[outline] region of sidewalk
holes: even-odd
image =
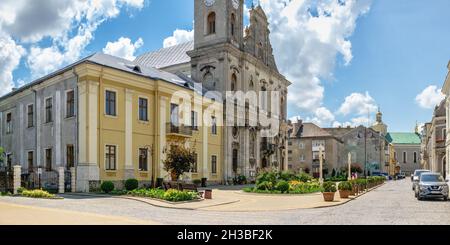
[[[117,216],[109,216],[90,213],[71,211],[62,210],[50,208],[45,208],[30,206],[26,206],[14,204],[0,202],[0,225],[155,225],[159,223]]]

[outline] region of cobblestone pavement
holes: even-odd
[[[411,190],[411,183],[408,179],[403,181],[390,182],[344,205],[327,208],[263,212],[231,212],[179,210],[153,207],[147,204],[130,200],[111,198],[100,198],[70,197],[63,200],[42,200],[22,198],[1,197],[0,202],[12,203],[67,210],[123,217],[165,224],[246,224],[250,225],[255,224],[352,224],[356,225],[361,224],[450,224],[450,202],[438,201],[418,201],[414,198],[414,194]]]

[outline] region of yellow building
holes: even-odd
[[[220,103],[202,96],[202,92],[196,91],[189,79],[153,69],[135,65],[131,62],[102,54],[96,54],[73,68],[78,77],[79,128],[78,133],[79,151],[77,173],[77,190],[86,191],[98,180],[110,180],[119,185],[126,179],[135,178],[146,185],[159,178],[170,178],[163,166],[166,152],[171,143],[183,141],[190,147],[194,147],[197,154],[197,166],[193,166],[192,172],[182,177],[189,179],[207,178],[211,182],[222,182],[222,131],[217,124],[222,118],[222,108]],[[210,117],[212,125],[201,126],[204,120],[207,124]]]

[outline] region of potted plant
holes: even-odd
[[[343,181],[345,182],[340,182],[338,186],[340,197],[340,198],[344,199],[349,197],[353,188],[351,183],[347,181]]]
[[[336,186],[334,182],[326,182],[322,184],[323,192],[324,201],[329,202],[330,202],[334,201],[334,197],[337,190],[336,191]]]

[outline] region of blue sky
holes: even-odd
[[[368,114],[357,110],[359,106],[367,107],[372,116],[375,108],[380,105],[390,131],[412,131],[416,121],[423,122],[430,120],[432,113],[430,103],[420,106],[415,97],[431,85],[441,87],[448,71],[446,66],[450,58],[450,18],[448,14],[450,7],[450,0],[426,0],[361,0],[364,4],[346,1],[347,6],[333,5],[334,0],[297,0],[293,3],[286,0],[262,0],[261,3],[268,13],[269,20],[281,20],[280,15],[289,15],[289,11],[293,9],[299,12],[289,18],[296,18],[302,14],[307,16],[306,7],[315,15],[320,15],[320,8],[326,9],[340,24],[331,28],[327,35],[347,41],[351,44],[351,49],[341,43],[336,46],[332,37],[324,45],[317,36],[323,35],[321,28],[307,32],[302,30],[292,31],[294,36],[289,36],[290,31],[281,26],[271,26],[271,29],[285,31],[284,41],[272,40],[280,69],[294,84],[290,93],[301,100],[289,103],[289,117],[299,116],[305,120],[310,120],[326,126],[343,124],[359,118],[358,122]],[[19,52],[10,52],[20,56],[17,66],[8,66],[12,73],[12,80],[16,85],[28,82],[37,76],[34,72],[45,65],[30,61],[29,56],[51,57],[47,60],[43,58],[38,62],[52,62],[52,57],[60,57],[60,62],[46,68],[50,70],[76,59],[104,49],[108,42],[117,42],[121,37],[130,39],[135,45],[131,55],[136,56],[145,52],[161,48],[165,39],[173,35],[175,29],[191,31],[193,19],[193,1],[189,0],[113,0],[119,13],[110,15],[109,9],[98,7],[104,14],[96,19],[67,20],[71,25],[60,29],[68,35],[50,34],[42,28],[42,37],[29,41],[24,33],[19,35],[12,23],[10,27],[2,26],[2,12],[7,7],[20,11],[19,1],[6,0],[0,6],[0,37],[13,44]],[[71,39],[80,34],[78,24],[92,23],[99,24],[89,29],[93,37],[85,42],[77,51],[76,55],[66,55],[64,45],[54,40],[62,40],[62,36]],[[308,55],[318,55],[319,64],[325,64],[316,72],[297,80],[297,75],[300,70],[313,67],[315,61]],[[282,47],[292,45],[292,42],[309,44],[309,48],[299,48],[298,54],[292,60]],[[60,6],[79,10],[81,14],[89,11],[78,6]],[[301,101],[304,96],[311,97],[311,102],[315,107]],[[274,5],[274,2],[286,3],[289,9]],[[4,58],[6,64],[13,64],[16,59]],[[436,94],[424,93],[423,96],[433,97],[436,102]],[[340,29],[344,22],[351,26],[346,29]],[[346,16],[355,17],[354,21],[345,20]],[[31,51],[32,47],[39,48],[34,55]],[[142,39],[144,44],[137,44],[137,39]],[[312,38],[300,35],[317,35]],[[4,57],[17,57],[10,54]],[[321,1],[327,5],[322,7]],[[55,17],[55,22],[60,20]],[[322,52],[316,52],[319,48]]]

